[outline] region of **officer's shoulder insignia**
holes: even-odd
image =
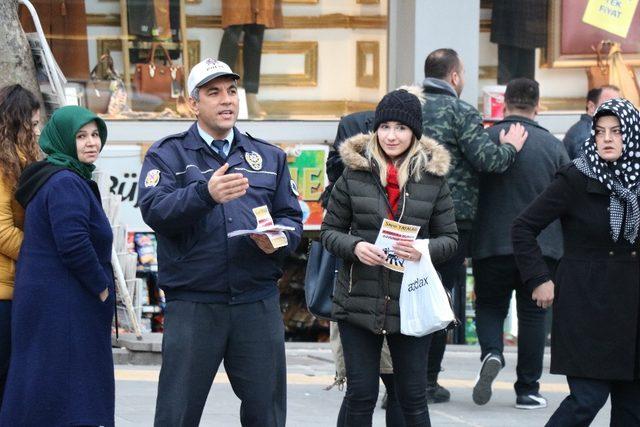
[[[188,131],[183,131],[185,132],[182,132],[166,136],[157,141],[154,145],[161,146],[170,141],[177,139],[181,139],[185,137],[187,135]]]
[[[290,188],[293,194],[297,197],[299,196],[299,192],[298,190],[297,183],[292,179],[291,178],[290,184]]]
[[[257,152],[251,151],[253,152],[246,152],[245,154],[245,158],[247,162],[252,169],[257,171],[262,169],[263,164],[263,160],[261,156]]]
[[[265,144],[269,145],[273,145],[271,144],[265,140],[258,138],[254,136],[247,132],[245,132],[245,135],[249,137],[251,140]]]
[[[152,169],[147,172],[144,183],[145,188],[152,187],[154,187],[158,185],[160,178],[160,171],[157,169]]]

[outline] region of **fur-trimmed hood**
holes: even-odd
[[[419,167],[419,172],[424,172],[443,177],[448,173],[450,166],[450,155],[447,149],[442,146],[434,140],[423,135],[419,142],[420,148],[414,156],[417,159],[411,159],[412,162],[416,162]],[[361,133],[346,140],[340,145],[339,152],[342,160],[346,167],[355,170],[370,170],[372,166],[370,160],[366,154],[369,149],[370,145],[376,143],[372,133]]]

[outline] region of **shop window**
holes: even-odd
[[[192,65],[207,57],[226,61],[241,77],[242,119],[338,118],[346,113],[375,107],[376,102],[386,93],[387,0],[89,0],[83,1],[33,0],[54,55],[63,72],[76,91],[76,101],[109,119],[193,119],[185,89],[187,76]],[[32,31],[32,25],[21,11],[24,31]]]

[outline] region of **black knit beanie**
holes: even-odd
[[[422,110],[419,98],[403,89],[399,89],[388,93],[382,99],[377,106],[375,112],[374,133],[382,123],[389,121],[397,121],[409,127],[418,140],[422,137]]]

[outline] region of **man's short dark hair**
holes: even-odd
[[[424,69],[425,77],[428,77],[440,79],[444,79],[454,71],[459,71],[460,65],[460,60],[456,51],[448,48],[441,48],[443,49],[438,49],[430,53],[425,60]]]
[[[603,85],[603,86],[589,90],[586,98],[587,104],[590,100],[594,105],[598,106],[600,103],[600,98],[604,90],[612,90],[620,93],[620,88],[614,85]],[[587,105],[586,107],[588,110],[588,105]]]
[[[518,78],[510,81],[507,86],[504,99],[505,103],[509,109],[516,109],[528,111],[532,111],[537,107],[539,100],[539,84],[534,80],[526,78]]]
[[[594,88],[588,91],[586,101],[587,99],[587,104],[589,101],[596,105],[598,105],[598,102],[600,97],[602,93],[602,88],[598,87],[599,88]]]

